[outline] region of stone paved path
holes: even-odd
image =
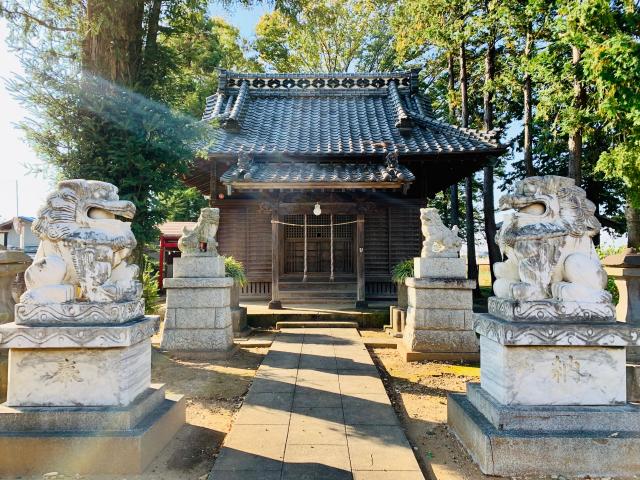
[[[208,480],[332,480],[336,479],[373,480],[424,480],[412,450],[398,421],[374,364],[356,329],[338,328],[334,329],[285,329],[277,337],[259,369],[210,475]]]

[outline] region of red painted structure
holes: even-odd
[[[168,222],[159,226],[160,233],[159,264],[158,287],[162,290],[164,278],[167,278],[168,269],[173,263],[173,259],[180,256],[180,252],[178,248],[178,239],[181,237],[184,227],[193,228],[196,222]]]

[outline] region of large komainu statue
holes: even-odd
[[[183,255],[190,256],[218,256],[216,236],[219,222],[219,208],[202,208],[197,224],[192,230],[184,227],[182,235],[178,242],[178,246]]]
[[[515,193],[500,198],[500,210],[513,210],[512,214],[507,217],[497,235],[496,240],[507,261],[494,264],[495,276],[494,293],[499,297],[523,301],[553,299],[560,301],[574,301],[605,303],[611,302],[611,295],[605,291],[607,276],[598,258],[591,238],[600,231],[600,225],[594,214],[596,206],[586,198],[585,190],[576,186],[573,179],[557,176],[529,177],[516,185]]]
[[[463,242],[458,235],[458,227],[454,226],[451,230],[444,225],[438,213],[437,209],[433,208],[420,208],[421,228],[424,237],[423,246],[421,254],[422,257],[458,257],[459,251]]]
[[[102,303],[131,301],[140,299],[142,290],[138,277],[138,267],[127,263],[127,259],[137,244],[128,222],[124,222],[115,217],[133,218],[136,208],[131,202],[119,200],[117,187],[108,183],[75,179],[59,182],[57,190],[48,196],[44,207],[40,209],[32,230],[41,240],[34,262],[26,271],[25,278],[28,291],[20,298],[23,304],[45,304],[81,301]]]

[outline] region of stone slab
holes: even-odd
[[[294,445],[288,443],[285,454],[285,462],[283,466],[282,476],[282,480],[300,480],[304,479],[331,480],[351,480],[352,478],[349,457],[349,451],[346,445]]]
[[[174,289],[197,289],[220,288],[229,288],[233,286],[233,279],[225,277],[217,278],[174,278],[166,278],[163,283],[165,288]]]
[[[231,325],[222,329],[214,329],[210,328],[202,329],[169,329],[165,328],[162,333],[161,348],[170,351],[229,351],[233,346],[233,333]]]
[[[583,346],[622,347],[632,345],[640,345],[640,328],[622,322],[594,323],[549,323],[513,322],[500,319],[490,314],[480,313],[474,313],[474,329],[479,334],[503,345],[510,346]]]
[[[216,474],[221,471],[281,471],[288,429],[288,425],[234,425],[226,437],[222,448],[212,470],[212,478],[217,478]]]
[[[0,405],[0,432],[109,432],[130,430],[134,428],[152,411],[159,407],[165,400],[165,384],[151,384],[149,388],[141,394],[129,405],[125,407],[10,407],[6,405]]]
[[[71,432],[67,431],[58,433],[20,432],[0,433],[0,450],[3,454],[0,458],[0,476],[18,476],[42,474],[54,471],[64,474],[73,475],[107,474],[120,475],[140,474],[165,447],[185,422],[185,406],[184,397],[177,395],[167,395],[166,399],[134,428],[123,432]]]
[[[402,429],[398,427],[383,425],[360,425],[346,427],[352,469],[363,471],[397,470],[412,471],[420,471],[417,461]]]
[[[98,325],[121,324],[144,317],[145,308],[143,298],[135,301],[122,302],[100,303],[83,302],[53,303],[39,305],[19,303],[15,305],[15,324],[20,325],[29,325],[33,326],[42,325]]]
[[[410,287],[408,289],[408,308],[439,309],[462,310],[467,310],[471,308],[473,303],[472,293],[472,289],[421,288],[421,289]]]
[[[346,446],[346,436],[342,408],[338,407],[336,408],[301,408],[295,409],[291,415],[291,419],[287,441],[287,445],[342,445]]]
[[[477,464],[484,474],[513,477],[520,476],[562,475],[568,477],[601,476],[612,477],[617,476],[628,477],[640,474],[640,435],[626,432],[579,432],[563,431],[549,432],[503,431],[498,430],[461,394],[448,394],[448,423],[451,429]]]
[[[474,331],[468,330],[428,330],[416,329],[412,326],[408,324],[403,336],[402,342],[407,350],[428,353],[434,352],[450,353],[454,352],[459,353],[477,353],[479,350],[479,345],[477,337]]]
[[[430,257],[416,257],[414,260],[414,272],[415,278],[466,278],[467,270],[466,260],[462,258]]]
[[[399,357],[405,362],[438,361],[451,361],[469,363],[475,363],[479,362],[480,356],[479,352],[421,352],[407,349],[404,344],[399,344],[397,348]]]
[[[609,405],[625,403],[626,395],[625,351],[622,347],[546,346],[504,346],[482,335],[480,339],[481,363],[481,387],[503,405]]]
[[[251,330],[247,324],[247,307],[232,307],[230,310],[231,314],[231,318],[233,327],[234,337],[244,337],[248,335]]]
[[[406,323],[415,329],[442,330],[471,330],[471,326],[472,310],[470,305],[469,308],[464,310],[458,310],[431,308],[423,308],[407,307]]]
[[[7,401],[7,406],[127,406],[140,394],[149,389],[151,373],[151,341],[147,339],[129,347],[102,349],[12,349],[9,353],[9,379]]]
[[[627,364],[626,369],[627,377],[626,375],[627,387],[627,401],[632,402],[640,402],[640,365],[636,364]]]
[[[146,316],[141,319],[120,325],[98,326],[70,326],[66,325],[54,326],[28,326],[11,323],[0,325],[0,349],[36,349],[65,348],[110,348],[127,347],[153,336],[157,317],[151,316]]]
[[[346,425],[384,425],[397,426],[399,423],[395,412],[386,393],[363,394],[351,394],[347,396],[343,396],[343,401],[344,421]]]
[[[467,399],[497,430],[517,430],[533,432],[568,431],[578,432],[582,431],[629,432],[640,432],[640,407],[632,404],[600,406],[541,406],[503,405],[481,388],[479,383],[467,383]]]
[[[210,308],[168,308],[165,317],[165,329],[205,329],[209,328],[218,329],[224,329],[232,324],[231,311],[228,307]]]
[[[197,257],[183,256],[174,259],[173,268],[173,274],[174,278],[211,278],[224,277],[225,273],[224,258],[220,256],[214,257],[209,256]]]
[[[205,308],[226,307],[230,307],[230,287],[210,288],[188,288],[167,288],[166,292],[167,296],[167,308]]]
[[[473,290],[476,286],[476,281],[463,278],[418,278],[410,277],[405,280],[405,286],[417,289],[425,289],[468,290]]]
[[[596,322],[616,322],[615,307],[611,304],[580,302],[562,302],[554,300],[524,301],[518,301],[493,296],[488,299],[488,312],[502,319],[517,322],[571,322],[575,323]]]

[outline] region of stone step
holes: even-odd
[[[347,322],[325,321],[283,321],[276,323],[276,329],[291,328],[358,328],[358,322]]]

